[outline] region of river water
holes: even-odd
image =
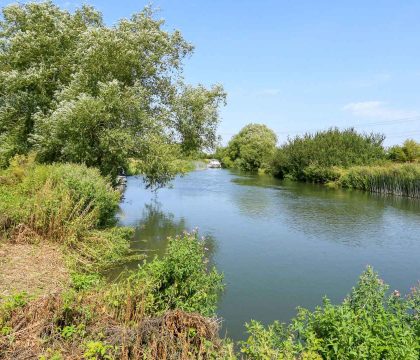
[[[140,177],[129,177],[119,216],[120,225],[137,227],[132,247],[151,255],[164,254],[168,236],[197,228],[200,235],[205,236],[213,262],[225,276],[226,289],[220,300],[218,315],[223,318],[223,333],[236,340],[244,338],[244,323],[254,318],[268,324],[276,319],[287,323],[296,313],[296,306],[311,308],[322,303],[322,297],[326,295],[335,303],[341,302],[351,289],[360,274],[369,263],[391,287],[405,293],[420,280],[420,201],[401,197],[387,197],[356,191],[328,189],[322,186],[277,180],[268,176],[249,175],[222,169],[209,169],[190,173],[174,180],[172,188],[162,189],[155,193],[145,189]],[[138,264],[126,264],[132,268]]]

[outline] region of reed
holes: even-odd
[[[383,194],[390,194],[415,198],[420,198],[420,164],[416,163],[406,163],[404,164],[391,164],[380,166],[359,166],[348,169],[340,179],[339,184],[343,187],[358,189]]]

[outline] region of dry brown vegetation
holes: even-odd
[[[224,351],[223,345],[218,336],[219,320],[206,318],[198,314],[186,313],[178,310],[166,312],[162,317],[144,317],[134,322],[119,319],[110,308],[106,306],[102,297],[92,293],[82,297],[78,296],[70,300],[59,293],[42,297],[12,312],[9,322],[12,330],[7,337],[0,338],[0,358],[7,360],[36,359],[49,354],[59,353],[62,359],[74,359],[89,358],[86,354],[86,344],[83,340],[84,334],[94,334],[101,338],[101,342],[107,344],[106,351],[106,356],[117,359],[207,359]],[[65,335],[64,329],[72,323],[84,323],[83,327],[76,328],[75,332],[70,337]],[[97,357],[100,360],[108,357]]]
[[[15,244],[9,243],[7,244],[0,244],[0,303],[2,296],[8,296],[16,293],[25,292],[31,295],[47,294],[64,288],[69,283],[69,275],[60,249],[53,245],[47,243],[37,244]]]

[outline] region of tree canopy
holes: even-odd
[[[397,145],[393,146],[389,149],[387,154],[389,159],[399,162],[412,162],[420,160],[420,143],[419,143],[412,139],[407,139],[402,146]]]
[[[276,147],[277,137],[275,133],[265,125],[261,124],[248,124],[237,134],[231,139],[226,148],[221,150],[222,154],[221,157],[226,166],[233,166],[246,171],[257,171],[258,169],[265,168],[273,155]]]
[[[216,142],[216,128],[219,121],[218,109],[226,100],[222,86],[216,85],[208,89],[201,85],[195,87],[185,84],[182,77],[183,60],[193,52],[193,46],[186,42],[179,31],[168,32],[163,29],[163,21],[155,19],[153,11],[149,8],[110,27],[104,24],[101,13],[89,6],[84,6],[72,13],[61,9],[49,1],[6,6],[2,11],[3,15],[0,25],[0,165],[6,166],[13,155],[36,151],[38,160],[44,162],[76,162],[99,167],[102,173],[114,175],[122,168],[126,168],[128,158],[133,157],[141,160],[143,173],[151,186],[163,184],[175,175],[170,163],[181,152],[187,153],[212,148]]]

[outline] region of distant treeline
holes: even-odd
[[[226,147],[218,149],[215,156],[220,159],[225,167],[234,167],[248,171],[262,171],[273,175],[277,178],[320,183],[324,183],[330,186],[339,186],[359,189],[376,192],[416,197],[420,197],[420,144],[413,140],[406,140],[403,145],[387,148],[383,147],[384,135],[375,133],[365,134],[359,133],[353,128],[342,130],[334,128],[288,139],[284,144],[276,148],[276,134],[264,125],[250,124],[245,127],[236,135],[231,140]]]

